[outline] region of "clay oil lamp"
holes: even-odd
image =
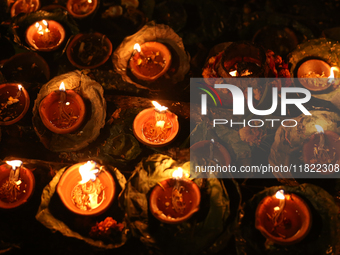
[[[311,91],[315,91],[315,92],[327,90],[332,84],[333,86],[333,81],[335,76],[334,71],[339,71],[338,67],[332,67],[326,62],[322,60],[318,59],[311,59],[302,63],[298,69],[297,74],[299,81],[303,86]]]
[[[109,58],[112,52],[112,45],[109,39],[105,35],[98,33],[93,33],[89,34],[77,34],[72,40],[68,46],[66,52],[68,58],[72,65],[78,68],[83,69],[91,69],[96,68],[104,64]]]
[[[55,50],[59,48],[63,42],[65,38],[65,31],[62,25],[56,21],[50,20],[42,20],[33,24],[27,29],[26,34],[26,40],[29,45],[35,49],[39,51],[51,51]]]
[[[151,213],[153,214],[155,218],[164,223],[172,224],[176,224],[181,223],[189,219],[193,214],[199,210],[200,201],[201,197],[200,191],[197,185],[185,176],[183,177],[183,168],[179,168],[172,172],[172,178],[164,180],[156,185],[153,189],[150,195],[149,201],[149,205]]]
[[[130,68],[133,75],[137,78],[141,80],[150,81],[154,81],[165,74],[168,70],[170,66],[171,62],[171,54],[168,48],[164,45],[158,42],[145,42],[140,46],[137,42],[134,46],[134,50],[131,58],[129,62]]]
[[[14,17],[21,13],[29,13],[37,11],[40,7],[40,1],[38,0],[18,0],[12,5],[11,10],[11,17]]]
[[[156,101],[152,101],[154,108],[149,108],[142,111],[138,114],[134,120],[133,125],[133,131],[136,138],[142,143],[149,146],[154,147],[160,147],[165,146],[172,142],[176,136],[179,130],[178,116],[167,110],[168,108],[160,105]]]
[[[10,125],[15,123],[22,119],[26,113],[29,107],[30,103],[30,99],[28,93],[22,85],[13,83],[8,83],[0,85],[0,125]]]
[[[279,190],[272,196],[266,196],[259,204],[256,211],[255,220],[255,226],[262,234],[268,240],[280,245],[291,245],[302,241],[308,233],[311,227],[312,222],[310,209],[304,200],[295,194],[285,194],[283,190]]]
[[[0,208],[7,209],[11,209],[19,206],[27,202],[33,192],[35,184],[35,180],[34,176],[32,172],[26,168],[22,166],[22,161],[18,160],[6,161],[6,164],[0,165]]]
[[[93,161],[89,161],[86,163],[79,163],[72,166],[64,172],[57,186],[57,191],[63,204],[71,211],[77,214],[88,216],[94,216],[103,213],[111,204],[114,198],[115,192],[115,183],[111,174],[102,166],[100,166]]]
[[[63,82],[62,81],[58,91],[54,91],[45,97],[41,102],[39,106],[39,111],[40,117],[42,121],[46,128],[55,133],[60,134],[65,134],[73,132],[77,130],[81,125],[84,119],[85,115],[85,105],[82,97],[73,90],[66,90]]]
[[[75,18],[81,19],[87,17],[93,13],[96,9],[98,4],[98,1],[96,0],[68,0],[67,5],[66,7],[69,13]]]
[[[217,64],[216,68],[220,77],[228,78],[233,77],[245,77],[243,78],[252,77],[263,77],[264,67],[266,59],[265,53],[263,49],[254,45],[250,43],[233,43],[224,51],[220,57],[221,59]]]
[[[331,165],[335,164],[339,164],[340,153],[340,149],[339,136],[337,133],[328,130],[324,131],[320,125],[315,125],[317,132],[312,135],[303,146],[303,159],[305,164],[315,164],[313,165],[322,164],[320,165],[326,164],[327,168]],[[326,169],[322,169],[321,173],[327,173]]]

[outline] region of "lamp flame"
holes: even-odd
[[[21,91],[22,91],[22,85],[19,84],[18,86],[18,90]]]
[[[60,86],[59,87],[60,92],[61,91],[65,91],[66,90],[65,87],[64,82],[61,82]]]
[[[36,22],[35,25],[36,28],[40,28],[38,27],[40,26],[38,22]]]
[[[233,71],[230,71],[229,74],[234,77],[236,77],[237,73],[237,70]]]
[[[136,43],[133,48],[135,50],[137,50],[137,52],[141,52],[141,48],[139,44],[137,43]]]
[[[158,102],[154,101],[152,101],[152,104],[156,107],[154,108],[160,112],[166,111],[168,108],[164,106],[161,106]]]
[[[316,128],[318,133],[324,133],[324,129],[319,125],[315,125],[315,129]]]
[[[329,75],[328,79],[331,79],[335,77],[334,74],[335,69],[338,73],[339,72],[339,68],[337,67],[331,67],[330,72],[330,77]]]
[[[99,171],[96,167],[96,163],[93,161],[89,161],[83,165],[79,167],[79,172],[82,178],[82,180],[78,183],[80,184],[84,184],[88,182],[90,180],[95,181],[96,179],[96,175]]]
[[[46,20],[42,20],[42,22],[47,28],[48,26],[48,22]]]
[[[284,200],[285,198],[284,191],[282,190],[278,190],[275,195],[276,198],[280,200]]]
[[[12,170],[16,170],[16,168],[21,167],[22,163],[22,161],[18,160],[13,160],[11,161],[6,161],[6,163],[12,167]]]
[[[88,0],[88,3],[91,4],[92,2],[92,0]]]
[[[177,169],[172,173],[172,177],[176,179],[179,179],[183,177],[183,169],[181,167],[177,167],[179,168]]]

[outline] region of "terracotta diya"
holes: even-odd
[[[22,162],[19,160],[14,160],[10,161],[6,161],[7,164],[0,165],[0,208],[6,209],[10,209],[15,208],[27,202],[33,192],[35,184],[35,179],[33,173],[28,169],[22,166]]]
[[[132,74],[137,78],[141,80],[150,81],[154,81],[165,74],[168,70],[171,64],[171,54],[168,48],[164,45],[158,42],[145,42],[140,46],[137,42],[134,46],[134,51],[129,63]]]
[[[112,44],[108,38],[104,35],[96,32],[97,33],[85,34],[77,34],[72,40],[68,46],[66,51],[68,59],[72,65],[78,68],[85,69],[87,68],[90,69],[96,68],[104,64],[109,58],[112,53]]]
[[[149,108],[142,111],[138,114],[134,120],[133,125],[133,131],[136,138],[141,142],[146,145],[153,147],[160,147],[165,146],[172,142],[179,130],[178,116],[166,110],[169,108],[160,105],[156,101],[152,101],[155,107],[156,108]]]
[[[98,166],[94,161],[89,161],[86,163],[79,163],[72,166],[64,172],[57,186],[57,192],[59,195],[61,200],[68,209],[74,213],[86,216],[93,216],[101,214],[110,206],[113,201],[115,193],[115,183],[112,175],[102,166]]]
[[[11,17],[13,17],[21,13],[29,13],[37,11],[40,7],[40,1],[38,0],[18,0],[12,5],[11,10]]]
[[[10,125],[15,123],[22,119],[26,113],[29,107],[30,103],[30,99],[28,93],[22,85],[14,83],[8,83],[0,85],[0,125]]]
[[[85,105],[82,97],[73,90],[66,90],[63,81],[59,87],[59,91],[55,91],[46,96],[41,102],[39,106],[39,111],[40,117],[42,121],[46,128],[55,133],[60,134],[65,134],[73,132],[77,130],[81,125],[85,117]]]
[[[68,0],[67,5],[67,7],[66,5],[68,11],[73,17],[81,19],[87,17],[93,13],[97,7],[98,3],[98,1],[96,0]]]
[[[187,220],[196,212],[199,210],[199,206],[201,197],[200,191],[197,185],[193,182],[185,177],[183,179],[183,170],[179,168],[173,172],[173,178],[167,179],[157,184],[152,191],[150,195],[149,202],[150,211],[159,221],[170,224],[178,224]]]
[[[62,25],[56,21],[50,20],[42,20],[33,24],[27,29],[26,34],[26,41],[30,46],[39,51],[51,51],[55,50],[59,48],[63,42],[65,38],[65,31]]]
[[[324,165],[326,163],[327,169],[321,169],[321,173],[330,173],[333,171],[327,171],[331,164],[332,165],[339,163],[340,154],[340,150],[339,135],[336,133],[328,130],[324,131],[322,127],[318,125],[315,125],[317,132],[311,136],[308,140],[303,146],[303,159],[305,164],[312,164],[316,165],[319,164]],[[334,169],[329,169],[330,170]]]
[[[301,241],[308,235],[312,222],[311,218],[312,218],[310,210],[308,206],[304,200],[295,194],[285,194],[283,190],[279,190],[272,196],[266,196],[259,204],[256,211],[255,218],[256,219],[255,226],[262,234],[265,237],[275,243],[281,245],[291,245]]]
[[[322,60],[318,59],[311,59],[302,63],[298,69],[297,74],[300,83],[306,88],[312,91],[322,91],[328,89],[332,84],[332,80],[335,76],[334,75],[334,70],[340,70],[336,67],[332,67],[326,62]]]

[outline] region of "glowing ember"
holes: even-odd
[[[318,133],[324,133],[324,132],[323,128],[319,125],[315,125],[315,129],[316,128]]]
[[[156,110],[160,112],[166,111],[168,108],[164,106],[162,106],[156,101],[152,101],[152,103],[155,107]]]
[[[105,188],[102,184],[98,178],[96,178],[100,171],[97,167],[96,163],[92,161],[88,161],[87,163],[79,167],[79,172],[82,178],[78,185],[76,185],[72,192],[72,198],[74,203],[79,209],[87,211],[94,209],[100,206],[103,202],[105,198]]]
[[[18,160],[13,160],[11,161],[6,161],[7,164],[11,166],[13,170],[17,170],[15,169],[22,166],[22,161]]]
[[[59,87],[60,92],[61,91],[65,91],[66,90],[65,87],[64,82],[61,82],[60,86]]]
[[[133,48],[135,50],[138,52],[141,52],[141,48],[139,44],[137,43],[136,43]]]
[[[276,192],[275,197],[280,200],[285,200],[284,191],[282,190],[280,190]]]

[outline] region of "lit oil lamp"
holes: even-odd
[[[255,217],[256,219],[255,226],[262,234],[268,240],[280,245],[290,245],[302,241],[308,233],[311,227],[311,213],[307,204],[298,196],[294,194],[285,194],[283,190],[279,190],[272,196],[266,196],[259,204],[257,208]]]
[[[187,220],[196,212],[199,210],[200,199],[201,197],[200,191],[197,185],[186,177],[190,176],[187,172],[183,178],[183,169],[179,168],[172,172],[172,178],[167,179],[157,184],[152,191],[150,195],[149,202],[150,211],[156,218],[162,222],[170,224],[177,224]]]
[[[327,89],[333,84],[332,82],[335,76],[334,71],[339,71],[338,67],[330,67],[329,64],[322,60],[316,59],[312,59],[304,62],[299,68],[297,74],[298,79],[299,77],[299,82],[306,88],[312,91],[322,91]]]
[[[156,147],[161,147],[169,144],[176,136],[179,130],[179,125],[177,115],[174,114],[167,110],[168,108],[160,105],[155,101],[151,101],[156,108],[149,108],[142,111],[137,115],[133,123],[133,131],[136,138],[141,142],[149,146]]]
[[[73,17],[81,19],[82,18],[84,18],[90,15],[94,12],[96,8],[98,3],[97,0],[68,0],[67,5],[67,7],[66,5],[68,11]]]
[[[17,207],[21,205],[27,201],[31,195],[32,195],[35,183],[35,179],[33,173],[27,169],[22,166],[22,161],[18,160],[6,161],[7,163],[0,166],[0,208],[9,209]]]
[[[114,198],[115,192],[115,183],[111,174],[102,166],[98,166],[94,161],[88,161],[86,164],[80,163],[72,166],[64,172],[57,186],[57,192],[65,206],[71,211],[77,214],[84,215],[98,215],[104,212],[111,204]]]
[[[339,136],[337,133],[328,130],[324,131],[320,125],[315,125],[317,132],[310,137],[303,147],[303,157],[304,163],[309,164],[326,164],[327,166],[330,164],[339,164],[340,151]]]
[[[63,42],[65,38],[65,31],[61,24],[55,21],[51,20],[42,20],[33,24],[27,29],[26,34],[26,39],[27,43],[35,49],[39,51],[51,51],[55,50],[60,47]]]
[[[46,96],[41,102],[39,106],[39,111],[40,117],[44,125],[51,131],[58,134],[64,134],[73,132],[77,130],[81,125],[84,119],[85,115],[85,105],[81,96],[72,90],[66,90],[63,82],[60,83],[59,91],[55,91]]]
[[[0,85],[0,125],[10,125],[15,123],[24,117],[29,107],[30,101],[29,95],[22,85],[18,84],[11,83],[8,83]]]
[[[40,1],[38,0],[18,0],[12,5],[11,10],[11,17],[14,17],[20,13],[29,13],[34,12],[38,10],[40,6]]]
[[[136,78],[147,81],[154,81],[165,74],[168,70],[170,66],[171,62],[171,54],[166,46],[158,42],[146,42],[140,46],[138,43],[135,44],[133,54],[129,62],[130,67],[133,74]]]

